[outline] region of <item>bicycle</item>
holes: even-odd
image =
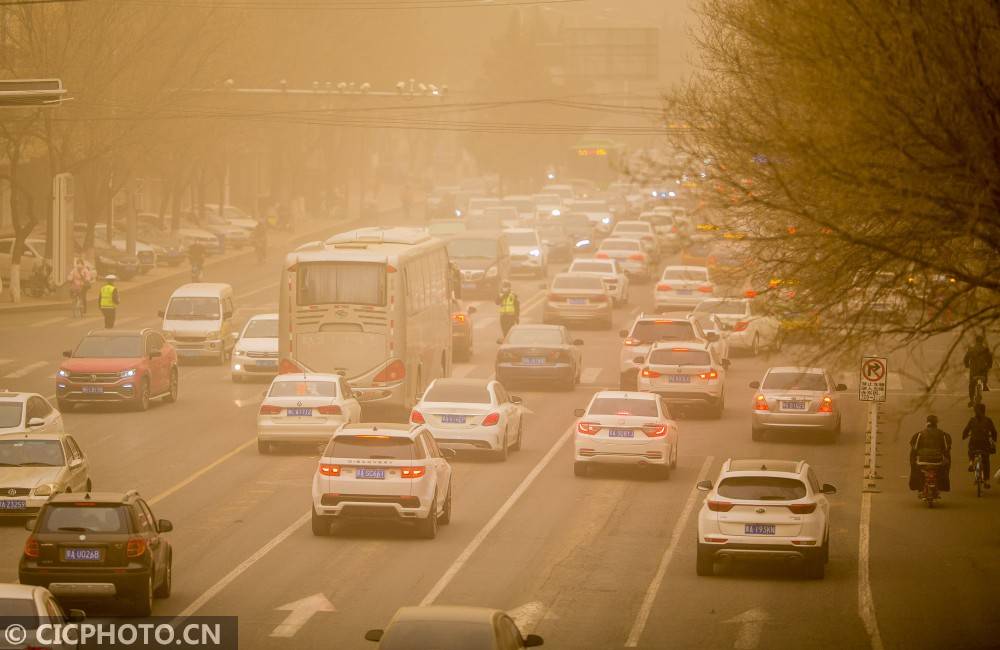
[[[84,304],[82,291],[72,291],[72,310],[73,318],[78,319],[83,317]]]
[[[987,452],[976,452],[973,464],[973,471],[976,489],[977,498],[981,496],[983,486],[988,480],[988,476],[985,475],[983,459],[983,454]]]
[[[985,378],[982,376],[977,376],[975,379],[973,397],[972,401],[973,403],[973,407],[978,404],[981,404],[983,399],[982,395],[985,388]]]

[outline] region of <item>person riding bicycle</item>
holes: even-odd
[[[926,425],[924,429],[914,434],[910,440],[910,465],[909,488],[916,491],[922,491],[924,487],[924,474],[917,462],[941,462],[937,484],[939,491],[945,492],[950,491],[950,471],[952,438],[949,434],[938,428],[938,419],[936,415],[928,414],[926,421]]]
[[[974,404],[974,414],[965,427],[962,434],[962,439],[969,439],[968,451],[969,461],[969,471],[973,471],[975,459],[977,455],[981,456],[985,483],[984,488],[990,488],[989,478],[990,474],[990,455],[996,453],[996,445],[998,434],[994,422],[986,414],[985,404]]]
[[[188,249],[188,256],[192,272],[192,276],[200,276],[201,270],[204,266],[205,250],[199,243],[195,242],[190,245]]]
[[[963,361],[965,367],[969,369],[969,406],[974,406],[977,379],[982,379],[984,391],[988,391],[988,374],[993,365],[993,355],[982,333],[975,336],[975,343],[966,351]]]

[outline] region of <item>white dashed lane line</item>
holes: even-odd
[[[25,376],[40,368],[47,366],[49,362],[43,361],[39,361],[23,367],[4,376],[5,379],[17,379]]]

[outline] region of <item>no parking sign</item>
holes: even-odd
[[[881,402],[886,402],[887,386],[887,358],[867,356],[862,359],[859,376],[859,397],[860,401]]]

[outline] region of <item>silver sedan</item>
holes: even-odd
[[[52,495],[65,492],[86,492],[91,490],[88,459],[71,435],[60,433],[18,433],[0,435],[0,518],[11,517],[33,517]]]
[[[836,384],[826,369],[811,367],[775,367],[767,370],[762,381],[752,381],[749,386],[756,390],[751,408],[752,412],[752,440],[761,440],[766,431],[798,431],[805,430],[819,432],[834,441],[840,434],[843,405],[838,394],[848,389],[844,384]]]

